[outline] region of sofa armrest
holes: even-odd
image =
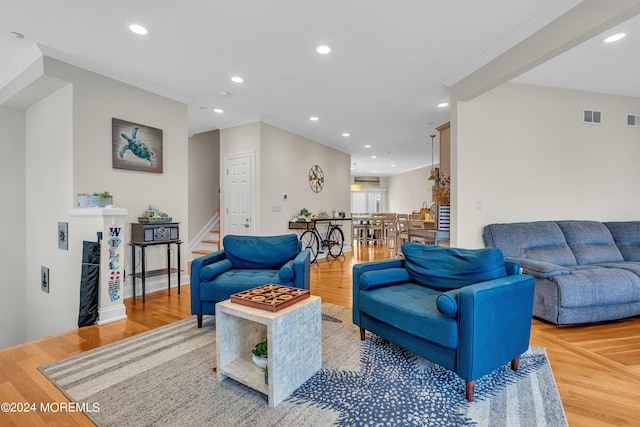
[[[359,294],[361,290],[359,286],[360,276],[364,273],[370,271],[382,270],[392,268],[404,268],[405,263],[403,259],[398,258],[396,259],[392,259],[375,261],[357,264],[353,266],[352,273],[352,318],[355,325],[360,325]]]
[[[202,314],[200,294],[200,285],[202,281],[200,277],[200,270],[204,267],[225,259],[225,254],[224,249],[195,259],[191,262],[190,281],[190,288],[191,310],[192,314]]]
[[[505,259],[505,266],[506,274],[509,275],[519,274],[521,273],[520,269],[521,269],[520,265],[518,261]]]
[[[517,274],[471,285],[461,288],[458,294],[458,318],[459,326],[458,373],[467,380],[473,380],[491,372],[499,366],[513,360],[528,349],[532,322],[535,279],[528,275]]]
[[[523,274],[528,274],[540,278],[547,278],[562,275],[571,274],[571,271],[564,267],[553,263],[521,258],[508,258],[508,261],[519,263]]]
[[[310,290],[310,250],[302,250],[293,260],[292,267],[294,275],[293,280],[293,286],[298,288]]]

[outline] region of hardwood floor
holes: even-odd
[[[570,426],[640,426],[640,316],[620,321],[582,326],[556,326],[533,319],[531,344],[546,348]],[[94,425],[84,414],[76,412],[40,412],[40,404],[48,402],[56,403],[68,401],[61,392],[38,371],[38,367],[190,316],[189,287],[183,286],[181,295],[158,292],[147,295],[145,304],[130,299],[125,301],[128,319],[101,326],[94,325],[0,351],[0,402],[35,403],[38,411],[23,413],[0,412],[0,426],[77,426]],[[358,247],[344,258],[322,260],[311,268],[311,294],[321,296],[323,301],[346,306],[351,306],[351,269],[353,264],[384,258],[384,247]]]

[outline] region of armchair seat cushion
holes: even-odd
[[[287,285],[279,279],[278,270],[230,270],[221,274],[213,280],[209,282],[204,282],[201,284],[200,295],[203,301],[221,301],[229,298],[231,294],[244,291],[248,289],[266,284],[278,284]]]
[[[384,322],[398,329],[451,350],[456,350],[458,345],[458,324],[456,319],[442,315],[437,308],[436,299],[442,292],[412,283],[406,283],[400,286],[391,286],[375,288],[360,293],[359,302],[359,311],[378,319],[384,319]]]

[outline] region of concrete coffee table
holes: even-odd
[[[322,367],[321,305],[321,298],[311,295],[309,298],[276,312],[271,312],[234,303],[229,300],[216,304],[216,337],[217,371],[219,382],[229,377],[249,387],[267,395],[269,406],[274,407],[280,403]],[[255,345],[266,339],[268,343],[268,384],[265,383],[264,372],[252,362],[252,351]]]

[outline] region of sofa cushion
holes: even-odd
[[[627,305],[634,302],[640,301],[640,277],[634,272],[625,269],[600,267],[596,268],[572,270],[572,274],[552,277],[547,280],[557,283],[558,305],[563,308],[577,308],[597,306],[610,306],[611,310],[616,311],[615,305]]]
[[[554,221],[538,221],[530,222],[503,224],[492,224],[484,227],[483,237],[486,245],[499,247],[505,256],[516,258],[532,259],[564,266],[577,264],[576,260],[561,229]]]
[[[436,306],[436,300],[440,292],[412,283],[408,283],[395,286],[382,287],[361,292],[359,298],[359,309],[370,316],[398,329],[446,348],[453,350],[457,349],[458,339],[458,325],[456,319],[444,316],[439,312]]]
[[[223,244],[226,258],[230,260],[234,268],[239,269],[279,269],[288,261],[296,257],[299,251],[299,243],[296,234],[289,234],[278,236],[244,236],[228,235],[223,238]]]
[[[228,260],[225,259],[220,261],[210,264],[201,268],[199,272],[200,279],[204,281],[208,281],[220,274],[231,269],[233,264]]]
[[[605,225],[611,233],[613,238],[625,261],[640,261],[640,221],[631,221],[627,222],[607,222]]]
[[[368,289],[395,284],[402,283],[409,281],[409,274],[405,268],[389,268],[387,269],[369,271],[362,273],[359,277],[359,282],[358,284],[361,289]]]
[[[564,234],[568,244],[576,258],[577,264],[581,265],[611,262],[619,262],[625,260],[614,241],[611,232],[603,223],[594,221],[557,221],[558,225]]]
[[[413,242],[409,242],[402,245],[402,252],[405,258],[405,266],[412,281],[438,290],[445,291],[506,276],[503,254],[497,247],[478,249],[465,249],[421,244]]]

